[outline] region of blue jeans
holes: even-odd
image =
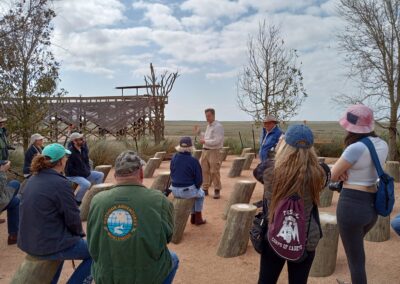
[[[15,193],[14,193],[13,197],[8,204],[2,211],[7,210],[7,216],[8,234],[17,234],[19,229],[19,207],[20,201],[17,195],[18,192],[20,187],[20,183],[15,180],[12,180],[6,185],[15,189]]]
[[[86,178],[78,176],[71,176],[66,178],[79,185],[79,189],[75,197],[78,202],[81,202],[84,196],[87,191],[91,186],[92,182],[94,184],[99,184],[103,182],[104,174],[101,172],[95,171],[91,171],[91,174]]]
[[[172,192],[175,198],[187,199],[194,198],[195,198],[195,203],[192,212],[200,212],[203,210],[203,206],[205,195],[203,189],[197,189],[195,185],[191,185],[193,186],[185,187],[177,187],[171,186],[170,189]]]
[[[62,261],[51,283],[51,284],[55,284],[58,282],[63,266],[64,260],[82,260],[81,264],[79,265],[69,279],[67,284],[88,284],[92,282],[91,269],[92,259],[89,253],[88,249],[87,240],[81,239],[77,244],[69,248],[51,255],[44,256],[40,256],[41,259],[52,260],[60,260]]]
[[[176,274],[177,270],[179,266],[179,259],[177,255],[173,252],[170,251],[172,261],[173,265],[173,269],[172,270],[165,280],[164,279],[163,284],[169,284],[173,283],[174,278]]]
[[[394,231],[399,235],[400,235],[400,214],[398,215],[391,221],[391,225]]]

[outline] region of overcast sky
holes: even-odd
[[[246,62],[246,48],[249,35],[256,33],[259,22],[265,19],[270,22],[281,26],[284,39],[289,47],[297,49],[303,65],[304,81],[309,97],[304,103],[295,120],[337,120],[342,111],[332,103],[331,98],[342,93],[350,93],[356,90],[353,83],[346,78],[347,68],[337,47],[337,35],[345,26],[335,13],[338,0],[189,0],[185,1],[79,0],[62,0],[54,3],[56,12],[54,40],[56,57],[61,63],[61,86],[69,91],[69,95],[96,96],[120,95],[115,86],[143,84],[143,74],[149,71],[149,63],[152,62],[157,71],[165,68],[177,70],[181,73],[171,94],[166,110],[166,120],[203,120],[203,109],[210,106],[216,108],[219,120],[249,120],[248,116],[239,109],[236,102],[236,88],[237,74]]]

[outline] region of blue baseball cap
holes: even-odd
[[[59,160],[65,156],[65,155],[69,155],[72,153],[67,149],[65,149],[62,145],[57,143],[52,143],[54,144],[50,144],[45,147],[42,152],[43,155],[49,157],[51,162],[55,162]]]
[[[288,129],[285,134],[285,142],[291,146],[297,148],[301,148],[305,149],[310,148],[313,146],[314,142],[314,136],[311,130],[308,126],[304,125],[293,125],[288,128]]]

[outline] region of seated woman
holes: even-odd
[[[33,158],[31,169],[33,175],[28,179],[22,196],[20,208],[20,228],[18,238],[18,247],[28,254],[42,259],[62,261],[57,272],[53,278],[52,283],[57,283],[59,277],[61,272],[64,260],[83,260],[69,279],[68,283],[90,283],[91,279],[90,272],[92,260],[88,250],[87,242],[82,238],[86,235],[83,231],[79,210],[69,181],[62,174],[70,151],[65,149],[62,145],[54,143],[45,147],[41,155],[37,155]]]
[[[32,161],[35,155],[40,154],[42,153],[43,141],[44,137],[41,135],[37,133],[36,133],[31,136],[29,148],[28,149],[25,153],[24,163],[23,170],[23,174],[25,178],[30,177],[31,173],[30,169]]]
[[[170,164],[171,176],[171,185],[170,189],[175,197],[186,199],[195,198],[195,202],[191,217],[191,223],[197,225],[205,224],[207,222],[202,217],[202,212],[205,194],[201,186],[203,181],[202,178],[202,170],[199,161],[192,156],[193,147],[191,137],[182,137],[179,144],[176,148],[178,152],[173,157]]]

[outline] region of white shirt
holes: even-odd
[[[224,130],[222,124],[217,121],[215,121],[210,124],[207,125],[206,131],[204,136],[205,144],[203,144],[203,148],[212,149],[220,149],[223,147],[224,139]]]

